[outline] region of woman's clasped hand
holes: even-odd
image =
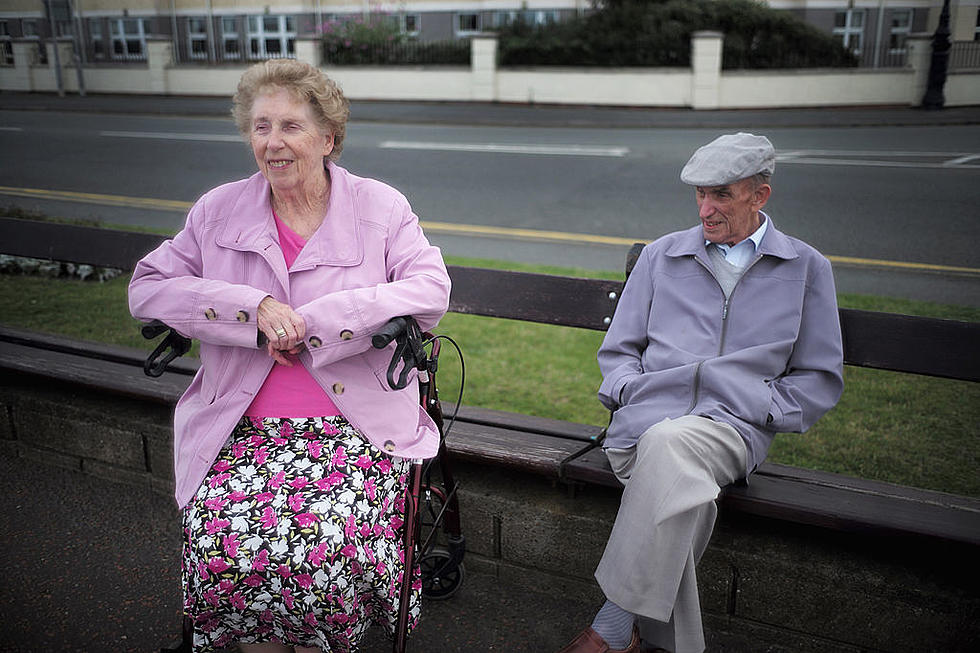
[[[269,355],[279,364],[290,367],[294,364],[285,354],[295,355],[303,349],[306,332],[306,326],[304,318],[289,306],[276,300],[272,296],[268,296],[259,303],[257,320],[259,330],[267,337],[266,348]]]

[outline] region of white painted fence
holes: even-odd
[[[483,34],[471,40],[471,66],[324,66],[316,40],[297,40],[296,57],[324,68],[342,87],[350,99],[365,100],[473,101],[666,107],[706,109],[881,105],[920,105],[925,90],[931,50],[929,36],[909,37],[907,66],[895,69],[823,69],[728,71],[721,70],[722,33],[698,32],[692,38],[692,68],[589,68],[547,67],[499,68],[496,64],[497,37]],[[170,40],[148,40],[146,62],[90,65],[83,68],[85,88],[91,93],[114,93],[231,96],[245,65],[174,65]],[[36,63],[36,41],[13,40],[14,65],[0,67],[0,90],[56,92],[54,44],[48,43],[48,65]],[[980,69],[950,71],[945,88],[946,106],[980,105]],[[58,42],[64,88],[68,93],[77,92],[77,76],[71,62],[70,42]]]

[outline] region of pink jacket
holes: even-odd
[[[330,162],[331,189],[327,217],[287,273],[271,211],[269,182],[260,174],[210,190],[190,210],[184,230],[139,261],[129,288],[130,311],[138,320],[160,319],[186,336],[200,340],[201,368],[176,406],[174,460],[177,504],[183,506],[193,497],[216,456],[270,371],[273,361],[257,343],[256,307],[267,294],[293,307],[306,321],[306,347],[299,358],[349,421],[376,446],[393,455],[406,458],[426,458],[437,454],[438,430],[419,404],[416,379],[402,391],[390,391],[385,377],[394,344],[383,350],[372,349],[370,336],[392,316],[414,315],[423,329],[433,328],[449,306],[450,281],[438,248],[429,245],[404,195],[378,181],[357,177]]]

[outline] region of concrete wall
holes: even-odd
[[[713,539],[699,567],[700,592],[710,651],[768,651],[772,653],[857,653],[861,651],[972,651],[980,637],[980,593],[976,590],[975,547],[925,540],[864,536],[758,518],[723,509]],[[592,576],[618,508],[619,491],[595,486],[580,487],[573,497],[566,487],[544,478],[485,465],[456,463],[453,470],[461,484],[461,512],[468,549],[467,570],[500,578],[528,591],[573,597],[596,606],[602,598]],[[59,465],[122,483],[147,487],[167,496],[172,495],[171,406],[128,399],[45,381],[9,371],[0,371],[0,455],[21,458],[29,465]]]
[[[496,39],[490,35],[471,39],[471,66],[389,67],[355,66],[324,68],[338,81],[351,99],[395,100],[466,101],[680,107],[705,109],[903,104],[920,104],[929,62],[928,38],[909,38],[909,65],[901,69],[823,69],[744,71],[721,71],[722,34],[715,32],[700,32],[692,39],[692,69],[643,68],[585,69],[544,67],[501,69],[496,66]],[[214,66],[173,64],[171,41],[148,39],[146,63],[92,65],[83,69],[88,92],[195,95],[231,95],[246,64]],[[52,92],[57,89],[54,67],[53,46],[49,45],[49,65],[36,65],[28,42],[14,41],[15,65],[0,67],[0,90]],[[980,70],[951,72],[946,95],[946,106],[980,105]],[[63,87],[69,92],[77,91],[77,79],[67,41],[59,44]],[[296,42],[296,58],[321,66],[318,44],[307,38]]]

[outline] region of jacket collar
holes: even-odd
[[[346,170],[330,162],[327,166],[331,187],[326,219],[310,239],[293,265],[292,271],[311,268],[318,265],[355,266],[363,260],[363,249],[352,181]],[[286,272],[281,250],[277,247],[278,239],[270,201],[271,186],[261,173],[256,173],[247,180],[245,186],[226,215],[225,225],[216,240],[218,245],[237,250],[256,252],[266,258],[284,282]]]
[[[677,237],[667,250],[665,255],[673,257],[694,256],[710,266],[701,225],[699,224],[689,229],[677,233]],[[765,256],[772,256],[786,260],[796,259],[799,255],[788,237],[776,228],[771,218],[767,217],[769,225],[763,238],[757,249],[758,254]]]

